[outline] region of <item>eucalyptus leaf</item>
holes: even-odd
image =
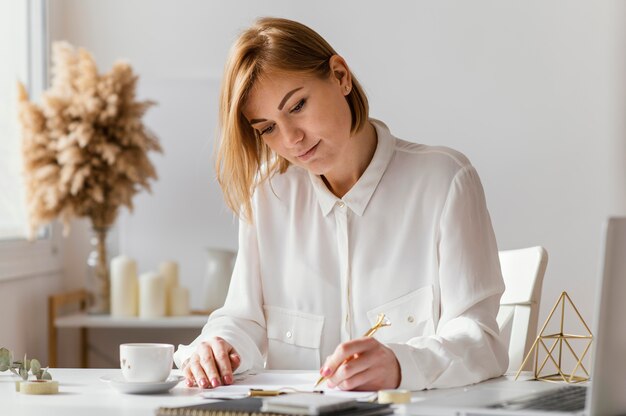
[[[12,373],[20,377],[24,380],[28,380],[29,372],[39,380],[52,380],[51,374],[48,372],[48,368],[42,370],[41,363],[35,358],[29,360],[25,353],[23,360],[13,360],[13,354],[9,349],[2,347],[0,350],[0,372],[10,371]]]
[[[11,360],[11,354],[9,350],[3,347],[4,348],[0,348],[0,364],[10,364]]]
[[[34,374],[38,373],[41,369],[41,367],[40,362],[36,359],[32,358],[34,359],[30,360],[30,371]]]

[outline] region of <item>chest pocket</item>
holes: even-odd
[[[266,369],[311,369],[318,370],[320,366],[320,346],[324,320],[324,316],[305,313],[273,306],[264,305],[264,310],[266,322],[268,342],[268,352],[266,362]]]
[[[434,320],[433,289],[432,285],[428,285],[393,300],[368,311],[367,316],[372,326],[376,323],[378,314],[384,313],[391,323],[391,326],[383,328],[376,333],[375,338],[384,343],[403,343],[414,337],[434,334]]]

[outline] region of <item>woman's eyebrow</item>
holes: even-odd
[[[304,87],[298,87],[286,93],[286,94],[281,101],[278,107],[278,111],[282,110],[286,102],[294,93],[303,88]],[[267,119],[252,119],[248,122],[252,125],[258,123],[267,121]]]
[[[302,89],[302,87],[298,87],[288,92],[283,98],[280,103],[278,107],[278,110],[282,110],[287,100],[297,91],[301,89]]]

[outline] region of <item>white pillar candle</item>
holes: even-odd
[[[148,272],[141,275],[139,279],[139,314],[140,318],[155,318],[165,316],[166,295],[165,294],[165,280],[160,274],[153,272]]]
[[[166,303],[166,315],[173,315],[172,310],[172,306],[170,302],[172,292],[173,288],[178,287],[178,264],[173,261],[167,261],[160,264],[160,269],[159,267],[160,274],[164,277],[165,281]]]
[[[138,292],[137,269],[136,262],[132,259],[126,256],[117,256],[111,260],[110,269],[110,292],[111,316],[126,317],[138,316]]]
[[[177,286],[173,288],[170,293],[171,316],[186,316],[190,314],[189,307],[189,290],[184,287]]]

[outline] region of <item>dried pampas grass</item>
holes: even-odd
[[[40,226],[60,217],[64,225],[64,233],[69,232],[69,220],[74,217],[88,217],[95,229],[108,227],[113,224],[122,205],[132,211],[132,197],[142,189],[150,191],[150,181],[157,178],[156,170],[148,158],[148,151],[162,151],[157,138],[146,128],[141,119],[154,102],[136,100],[135,93],[138,77],[127,63],[117,62],[108,73],[99,74],[93,57],[83,49],[77,50],[66,42],[53,44],[52,86],[43,94],[41,106],[31,102],[24,86],[19,83],[19,116],[22,129],[24,168],[27,202],[32,237]]]

